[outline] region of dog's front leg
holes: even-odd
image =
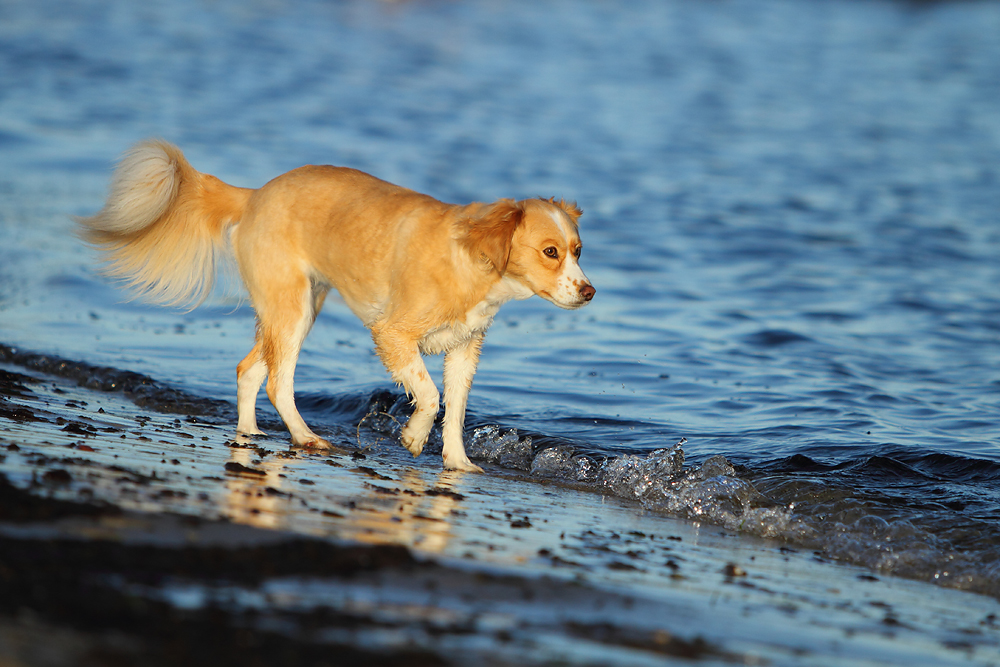
[[[463,439],[465,414],[468,396],[477,366],[483,338],[483,334],[477,334],[464,345],[451,350],[446,354],[444,362],[444,378],[445,412],[443,431],[443,462],[445,468],[475,472],[484,472],[481,468],[470,461],[465,451]]]
[[[410,363],[392,375],[402,384],[408,395],[413,396],[414,409],[406,425],[401,431],[401,443],[416,457],[421,453],[431,430],[439,409],[439,396],[436,386],[430,377],[422,358],[417,352]]]
[[[376,333],[373,329],[373,336],[378,354],[394,380],[402,385],[408,396],[412,396],[415,407],[406,425],[402,430],[401,435],[402,444],[416,457],[421,453],[437,415],[439,406],[439,393],[428,372],[415,342],[407,342],[405,338],[393,336],[390,332],[383,331]]]

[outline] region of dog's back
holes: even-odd
[[[349,307],[368,326],[392,300],[392,291],[404,289],[409,273],[418,263],[426,278],[426,267],[435,270],[452,263],[449,250],[454,243],[454,228],[460,208],[347,167],[305,166],[286,173],[268,183],[252,195],[243,220],[232,233],[233,246],[244,281],[251,293],[277,271],[291,271],[305,263],[313,278],[336,288]]]

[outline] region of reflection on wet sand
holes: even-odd
[[[368,483],[360,499],[368,511],[353,513],[338,527],[353,539],[368,543],[395,543],[413,547],[428,553],[440,553],[445,550],[452,535],[451,520],[462,497],[452,489],[452,481],[457,475],[453,472],[443,472],[433,475],[412,469],[403,472],[397,488]],[[434,484],[427,483],[429,476],[434,478]]]
[[[230,453],[230,463],[235,463],[245,468],[245,472],[227,472],[225,484],[226,490],[222,509],[224,514],[236,521],[257,527],[274,529],[286,527],[284,518],[288,511],[287,504],[291,498],[281,490],[285,478],[282,472],[285,467],[281,459],[262,460],[258,458],[256,450],[231,448]]]
[[[397,478],[387,476],[367,466],[342,466],[339,455],[324,459],[333,478],[324,478],[316,488],[314,480],[299,477],[300,468],[290,463],[294,458],[262,456],[249,440],[237,437],[226,466],[225,493],[220,504],[220,513],[237,522],[263,528],[301,530],[374,544],[389,543],[406,545],[428,553],[443,553],[453,535],[453,518],[462,515],[459,506],[464,496],[456,491],[455,483],[462,475],[453,471],[430,472],[412,468],[403,468]],[[309,503],[297,493],[299,485],[311,487]]]

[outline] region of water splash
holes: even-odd
[[[591,482],[595,481],[599,472],[599,466],[594,460],[587,456],[576,454],[571,447],[564,445],[558,445],[543,450],[536,455],[532,461],[530,471],[532,476],[539,477],[561,478],[579,482]]]
[[[581,483],[603,493],[639,502],[646,509],[703,522],[813,550],[821,557],[862,566],[879,573],[892,574],[996,596],[1000,595],[1000,557],[988,549],[962,550],[954,542],[907,518],[879,516],[879,508],[826,481],[785,479],[780,484],[762,477],[763,493],[751,479],[753,472],[736,466],[721,455],[712,456],[699,465],[685,466],[684,438],[669,448],[658,449],[646,455],[625,454],[598,460],[562,444],[534,452],[530,436],[520,437],[516,429],[505,430],[493,425],[474,429],[467,446],[470,457],[543,477]]]
[[[378,448],[385,444],[400,441],[400,434],[402,427],[398,420],[390,413],[383,411],[371,411],[362,418],[357,427],[357,441],[361,450],[365,452]]]
[[[789,507],[777,507],[755,489],[751,483],[737,476],[734,466],[724,456],[713,456],[700,465],[685,468],[684,438],[669,448],[658,449],[645,456],[628,454],[609,457],[601,461],[576,452],[570,445],[558,445],[533,453],[531,436],[520,438],[516,429],[504,430],[492,424],[474,429],[466,448],[470,457],[513,469],[530,471],[531,476],[553,478],[585,484],[608,494],[638,501],[648,509],[713,523],[771,538],[787,533],[794,522]]]
[[[517,430],[513,429],[502,433],[499,426],[485,426],[475,430],[466,447],[467,454],[474,459],[484,460],[508,468],[520,470],[530,470],[533,458],[532,437],[519,438]]]

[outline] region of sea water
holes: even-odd
[[[467,444],[473,458],[638,501],[641,507],[780,540],[871,569],[1000,596],[1000,261],[1000,5],[992,2],[691,2],[391,3],[267,2],[77,3],[43,0],[0,6],[0,340],[38,366],[45,355],[147,375],[188,395],[233,403],[235,366],[252,344],[253,316],[237,288],[223,288],[203,307],[187,313],[137,304],[97,273],[94,255],[73,238],[70,218],[100,209],[113,160],[134,141],[157,135],[181,145],[195,167],[236,185],[254,187],[305,162],[351,166],[451,202],[554,195],[582,205],[583,267],[598,290],[591,306],[565,313],[538,299],[504,306],[489,333],[470,401]],[[366,330],[332,297],[305,345],[295,380],[301,409],[314,429],[345,445],[390,437],[409,409],[374,355]],[[261,417],[279,443],[285,432],[266,404]],[[437,466],[433,441],[420,466]]]

